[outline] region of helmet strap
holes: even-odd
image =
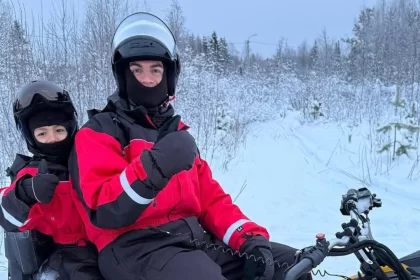
[[[175,100],[175,96],[170,96],[168,95],[167,99],[159,106],[162,107],[167,108],[169,105],[171,101]]]

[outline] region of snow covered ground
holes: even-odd
[[[334,234],[341,230],[341,223],[349,221],[348,217],[342,216],[339,210],[341,197],[350,188],[358,188],[363,186],[358,179],[363,178],[359,150],[363,143],[367,141],[363,129],[353,131],[350,144],[347,130],[343,125],[325,124],[300,125],[296,116],[290,116],[285,119],[255,125],[244,149],[236,160],[230,164],[230,171],[223,173],[215,171],[214,175],[229,193],[235,198],[245,181],[246,186],[236,201],[250,218],[267,227],[271,235],[272,240],[285,243],[299,248],[314,244],[316,233],[325,233],[328,238],[334,238]],[[383,207],[375,209],[371,212],[373,238],[390,247],[398,257],[420,249],[419,233],[420,229],[420,190],[418,182],[405,179],[411,169],[410,165],[401,166],[390,177],[370,175],[371,182],[368,188],[382,199]],[[359,269],[355,255],[343,257],[329,258],[317,268],[332,273],[351,276]],[[314,276],[318,279],[323,277]]]
[[[420,203],[420,190],[418,182],[406,179],[411,168],[410,164],[402,164],[394,169],[391,176],[375,176],[372,168],[368,177],[366,167],[362,168],[361,162],[365,162],[360,152],[366,141],[366,128],[354,129],[349,143],[349,129],[339,124],[301,124],[298,117],[292,114],[284,119],[253,125],[245,146],[229,165],[227,171],[220,171],[217,157],[212,163],[214,176],[232,196],[250,218],[267,227],[273,240],[300,248],[313,244],[317,233],[325,233],[328,238],[333,238],[335,233],[341,230],[341,223],[350,221],[348,217],[342,216],[339,210],[341,197],[350,188],[358,188],[362,186],[358,179],[370,177],[368,188],[382,199],[383,207],[371,211],[372,228],[374,237],[391,248],[398,257],[420,249]],[[343,257],[329,258],[317,268],[336,274],[353,275],[360,268],[354,255]],[[244,185],[245,187],[241,194],[237,197]],[[314,279],[322,279],[319,275]]]

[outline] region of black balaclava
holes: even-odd
[[[164,65],[164,73],[161,82],[157,85],[153,87],[147,87],[139,82],[131,71],[128,66],[125,69],[125,76],[126,88],[127,96],[130,102],[135,106],[142,106],[148,109],[154,108],[158,107],[168,100],[168,92],[166,71],[166,67]]]
[[[71,133],[71,124],[70,126],[71,118],[67,114],[59,110],[46,110],[35,114],[31,116],[28,121],[28,127],[36,147],[43,154],[52,158],[56,158],[55,163],[62,164],[66,163],[71,149],[72,148],[73,140],[70,135]],[[68,134],[66,138],[59,142],[53,143],[42,143],[36,140],[34,133],[34,129],[44,126],[50,126],[53,125],[61,125],[65,127]]]

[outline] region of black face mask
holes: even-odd
[[[146,108],[154,108],[158,107],[168,100],[168,92],[166,74],[166,70],[160,83],[154,87],[147,87],[140,83],[133,74],[128,67],[125,69],[126,89],[127,95],[130,102],[135,106],[142,106]]]
[[[35,139],[36,146],[38,147],[39,151],[43,153],[49,161],[66,166],[73,143],[73,139],[72,139],[69,134],[65,139],[59,142],[53,143],[42,143],[38,141]]]
[[[31,151],[36,156],[44,156],[49,161],[64,165],[66,165],[69,155],[71,149],[73,144],[73,137],[71,137],[72,130],[74,130],[74,125],[69,116],[67,116],[64,112],[56,110],[49,110],[47,111],[43,111],[35,115],[31,116],[28,122],[29,129],[37,151]],[[68,134],[66,138],[61,141],[54,143],[42,143],[38,141],[33,135],[34,131],[37,127],[48,126],[52,125],[61,125],[65,127]]]

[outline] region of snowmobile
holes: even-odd
[[[366,188],[350,189],[342,198],[340,210],[344,216],[350,216],[350,222],[342,224],[343,231],[336,233],[336,238],[327,241],[324,234],[317,234],[315,245],[304,248],[296,252],[294,264],[286,268],[284,280],[294,280],[307,273],[311,273],[315,276],[336,276],[348,280],[386,280],[390,279],[411,280],[420,279],[420,250],[399,259],[394,254],[388,247],[374,240],[371,233],[370,220],[368,216],[370,210],[381,207],[383,202]],[[9,260],[9,280],[28,280],[55,279],[59,278],[50,274],[46,279],[44,273],[55,273],[45,265],[47,256],[39,253],[46,253],[45,247],[49,242],[41,241],[47,238],[32,231],[21,233],[5,233],[5,245],[6,255]],[[320,271],[312,271],[328,256],[341,256],[355,254],[361,263],[360,270],[357,274],[349,277]],[[30,256],[38,256],[35,260]],[[41,266],[40,271],[36,271]],[[35,246],[29,244],[38,244]]]
[[[49,255],[52,251],[54,245],[51,237],[43,234],[35,230],[28,230],[21,232],[4,232],[5,255],[8,261],[8,280],[36,280],[41,279],[41,276],[46,274],[45,271],[50,269],[45,267]]]
[[[315,245],[307,247],[297,251],[294,264],[286,269],[285,274],[285,280],[294,280],[307,273],[311,273],[315,276],[319,275],[323,277],[327,275],[332,276],[336,276],[348,280],[386,280],[390,279],[411,280],[420,279],[420,250],[411,254],[398,259],[392,251],[385,245],[374,240],[371,231],[371,224],[368,214],[374,208],[378,208],[382,206],[382,200],[373,194],[366,188],[350,189],[342,198],[340,209],[343,216],[350,216],[350,222],[341,224],[343,231],[335,233],[335,238],[328,240],[325,238],[325,234],[317,234]],[[335,274],[331,274],[326,271],[322,272],[318,270],[314,272],[312,269],[316,268],[327,256],[341,256],[354,254],[360,262],[360,271],[355,275],[349,277]]]

